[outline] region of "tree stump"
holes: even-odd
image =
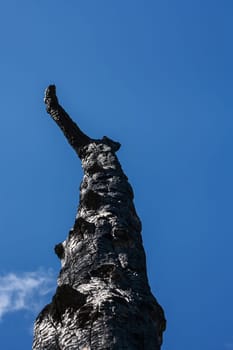
[[[149,287],[146,270],[146,261],[141,236],[141,222],[137,215],[133,202],[133,191],[123,171],[116,155],[116,151],[120,148],[120,144],[106,137],[98,140],[91,139],[80,130],[60,105],[56,96],[56,86],[52,85],[47,88],[45,95],[45,101],[48,112],[61,129],[81,160],[84,173],[83,180],[80,187],[80,199],[78,211],[74,224],[66,240],[55,247],[55,251],[61,262],[61,269],[58,279],[58,286],[51,303],[42,310],[35,321],[33,349],[38,350],[146,350],[159,350],[162,343],[162,334],[165,329],[165,320],[163,310],[152,294]]]

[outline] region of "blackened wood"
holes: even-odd
[[[56,95],[55,86],[51,86],[46,90],[45,99],[47,111],[59,126],[80,158],[84,172],[83,180],[80,187],[80,199],[78,211],[74,224],[65,241],[55,246],[55,252],[60,259],[62,267],[58,279],[58,287],[51,303],[44,308],[35,320],[33,350],[124,350],[159,350],[162,343],[162,334],[165,329],[165,320],[163,310],[152,294],[149,287],[146,270],[146,261],[141,236],[141,223],[137,215],[133,202],[133,191],[123,171],[115,153],[121,145],[106,137],[99,140],[92,139],[83,133],[59,104]]]

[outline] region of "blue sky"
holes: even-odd
[[[54,244],[64,240],[73,223],[78,203],[78,190],[82,175],[80,162],[44,109],[42,93],[48,84],[55,83],[61,103],[84,131],[96,138],[106,135],[121,142],[120,161],[134,188],[136,208],[143,223],[143,239],[147,257],[148,272],[152,291],[164,308],[168,322],[164,338],[163,350],[233,350],[233,326],[232,299],[233,291],[232,268],[233,222],[232,218],[233,198],[233,167],[232,163],[233,135],[232,105],[233,59],[233,5],[231,0],[175,0],[154,1],[124,0],[70,0],[66,1],[56,0],[7,0],[0,3],[0,83],[1,105],[0,149],[1,161],[0,204],[1,251],[0,258],[0,348],[10,350],[31,348],[33,321],[41,307],[49,302],[55,288],[60,265],[53,251]]]

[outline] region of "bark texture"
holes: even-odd
[[[73,227],[64,242],[56,245],[55,252],[61,260],[61,270],[58,279],[58,286],[51,303],[44,308],[35,320],[33,350],[124,350],[159,350],[162,342],[162,334],[165,328],[165,320],[163,310],[151,293],[147,277],[145,256],[141,236],[141,223],[137,215],[133,202],[133,191],[123,171],[115,153],[121,145],[104,136],[101,140],[93,140],[82,132],[59,104],[56,95],[55,86],[51,86],[46,90],[45,101],[48,112],[60,127],[80,158],[84,172],[84,176],[80,188],[80,199],[78,211]]]

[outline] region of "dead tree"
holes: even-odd
[[[74,224],[65,241],[55,246],[55,251],[61,261],[61,270],[58,279],[58,286],[51,303],[44,308],[35,321],[33,349],[38,350],[146,350],[159,350],[162,342],[162,334],[165,329],[165,320],[163,310],[151,293],[147,277],[145,256],[141,236],[141,223],[137,215],[133,202],[133,191],[126,176],[123,172],[115,153],[120,148],[120,144],[106,137],[96,140],[89,137],[82,132],[60,105],[56,96],[55,86],[51,85],[47,89],[45,95],[45,102],[48,112],[61,129],[81,160],[84,174],[80,189],[80,199],[78,211]]]

